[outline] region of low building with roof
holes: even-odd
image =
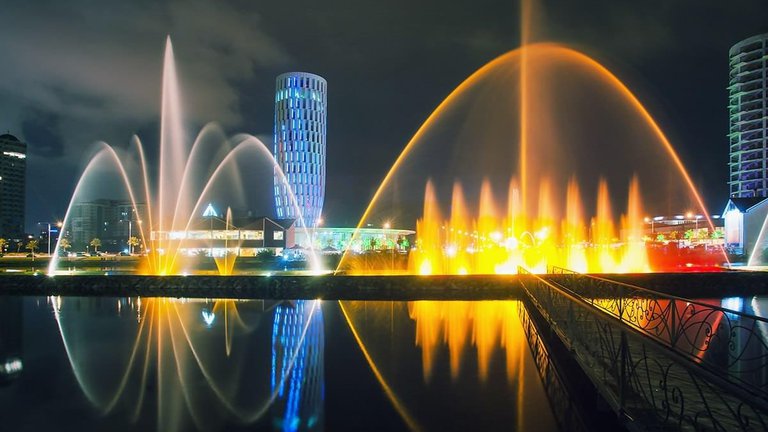
[[[768,197],[732,197],[728,201],[722,215],[724,221],[725,245],[730,253],[750,255],[756,250],[762,251],[768,245],[765,238],[760,238],[760,234],[768,214]]]
[[[295,220],[291,219],[276,220],[265,216],[257,217],[240,217],[229,220],[222,218],[214,211],[206,211],[203,217],[196,218],[187,230],[169,231],[155,231],[150,234],[150,239],[153,244],[158,240],[162,243],[168,240],[181,242],[180,252],[185,255],[198,255],[222,257],[228,254],[239,256],[254,256],[266,251],[280,256],[285,248],[293,246],[295,242]]]
[[[394,250],[405,252],[410,248],[411,238],[416,232],[412,230],[389,228],[371,228],[318,227],[305,229],[297,228],[295,233],[296,237],[296,244],[305,249],[313,249],[328,253],[342,253],[348,250],[357,253],[369,251]]]

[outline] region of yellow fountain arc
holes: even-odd
[[[468,255],[466,252],[467,240],[470,235],[470,218],[467,211],[467,206],[461,184],[457,180],[453,187],[450,221],[445,227],[448,238],[449,258],[453,262],[448,268],[455,269],[455,273],[460,274],[465,274],[469,273],[471,266]]]
[[[613,256],[611,244],[616,243],[611,202],[607,183],[605,179],[601,179],[598,186],[596,215],[592,227],[592,243],[598,246],[598,258],[599,268],[603,271],[611,272],[616,266],[615,257]]]
[[[432,125],[451,104],[465,92],[480,82],[489,73],[499,66],[510,61],[510,59],[519,55],[519,49],[505,54],[498,57],[482,67],[465,80],[445,98],[429,116],[406,145],[380,184],[362,215],[350,242],[352,243],[359,238],[359,230],[364,224],[378,200],[390,183],[400,167],[408,157],[413,148],[420,142],[420,140]],[[336,270],[343,268],[349,252],[348,250],[344,252]]]
[[[481,185],[477,218],[475,232],[476,237],[475,242],[479,249],[475,253],[474,269],[473,273],[490,274],[494,273],[496,269],[494,264],[497,260],[498,249],[493,238],[499,229],[497,211],[490,181],[486,177]]]
[[[639,181],[638,176],[634,176],[630,183],[627,208],[627,213],[624,218],[622,230],[625,236],[622,240],[627,246],[627,252],[623,258],[622,262],[619,269],[622,272],[646,272],[650,271],[647,253],[644,243],[643,236],[643,214]]]
[[[658,124],[639,99],[620,79],[604,66],[592,58],[578,51],[560,44],[547,43],[535,45],[549,52],[568,59],[593,71],[597,72],[597,76],[603,79],[620,93],[640,115],[658,138],[667,154],[671,158],[694,198],[699,208],[703,213],[708,222],[710,229],[714,230],[714,226],[702,198],[682,161],[671,143]]]
[[[564,236],[565,262],[567,267],[573,270],[581,272],[586,272],[588,268],[586,253],[583,245],[587,239],[584,230],[584,222],[583,209],[578,184],[573,176],[569,181],[567,188],[566,203],[566,212],[565,227],[563,228]]]
[[[520,148],[519,170],[521,190],[521,207],[524,213],[528,211],[528,191],[529,185],[528,162],[528,155],[530,131],[530,103],[531,103],[529,82],[531,77],[529,51],[533,46],[534,12],[534,0],[521,0],[521,6],[520,33],[521,45],[518,49],[520,53],[520,75],[519,79],[520,87],[520,106],[519,110],[520,132],[519,142]]]
[[[384,190],[390,186],[392,179],[428,131],[453,104],[468,91],[497,71],[517,65],[521,61],[527,64],[543,59],[556,61],[560,64],[581,68],[587,72],[589,77],[596,78],[616,95],[640,117],[661,146],[660,150],[669,157],[689,194],[704,214],[708,214],[701,197],[677,153],[658,125],[636,96],[613,74],[593,59],[582,53],[562,45],[553,43],[535,43],[504,54],[485,65],[460,84],[431,114],[402,151],[378,188],[357,226],[361,227],[377,204]],[[520,167],[525,174],[518,172],[521,178],[520,200],[523,211],[529,207],[527,196],[531,195],[531,183],[525,167]],[[525,155],[528,150],[526,126],[531,120],[526,118],[520,125],[523,130],[520,145],[520,163],[525,166],[529,158]],[[342,268],[347,258],[348,251],[346,251],[337,269]],[[711,222],[707,217],[711,229],[713,229]],[[356,232],[353,237],[360,233]]]
[[[438,253],[443,241],[443,223],[432,183],[428,182],[425,189],[424,212],[424,216],[421,220],[417,221],[417,230],[422,233],[421,240],[417,241],[416,249],[409,258],[414,264],[419,274],[425,275],[443,271],[442,265],[442,261],[435,257],[442,257],[442,253]]]

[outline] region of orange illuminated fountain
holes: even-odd
[[[358,226],[374,220],[390,219],[393,212],[417,220],[416,248],[411,252],[409,272],[421,274],[514,273],[520,265],[539,273],[554,265],[587,272],[652,272],[644,235],[647,214],[676,214],[690,209],[707,216],[708,212],[682,161],[651,115],[624,83],[594,59],[574,49],[556,43],[531,43],[501,56],[488,63],[460,84],[435,110],[408,143],[377,190]],[[413,191],[424,190],[422,208],[413,205]],[[709,258],[715,263],[727,261],[720,248]],[[338,269],[349,270],[344,256]]]

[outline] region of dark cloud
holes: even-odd
[[[26,140],[36,145],[30,146],[28,150],[30,154],[43,157],[52,158],[57,158],[63,155],[64,149],[64,143],[61,135],[59,131],[60,116],[55,113],[42,111],[37,109],[34,109],[26,114],[21,126],[21,130]]]

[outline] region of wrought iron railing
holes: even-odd
[[[520,281],[525,293],[567,347],[610,405],[636,426],[654,428],[674,427],[685,430],[768,430],[768,403],[747,387],[735,384],[722,374],[714,373],[697,361],[664,343],[662,338],[652,337],[644,330],[623,319],[624,315],[635,316],[627,310],[633,307],[625,303],[621,305],[621,320],[595,304],[595,298],[613,298],[617,297],[584,297],[576,292],[519,268]]]
[[[582,414],[576,404],[576,397],[566,384],[561,373],[555,365],[547,347],[542,339],[534,322],[525,307],[521,304],[518,308],[518,314],[536,366],[545,391],[552,407],[554,415],[560,430],[572,432],[588,432],[588,428]]]
[[[768,319],[751,315],[721,307],[719,299],[715,305],[699,300],[687,299],[592,275],[587,275],[556,267],[552,267],[554,276],[549,281],[566,288],[586,302],[665,345],[712,372],[723,376],[741,386],[747,387],[768,402]]]

